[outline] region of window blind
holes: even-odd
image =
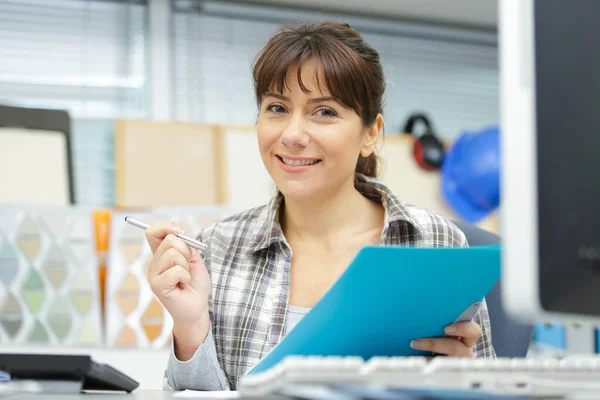
[[[492,40],[467,40],[468,35],[456,35],[456,28],[444,35],[444,29],[436,28],[436,36],[422,34],[422,30],[398,21],[396,33],[383,33],[375,29],[359,28],[366,40],[380,52],[387,83],[384,112],[386,133],[400,133],[407,118],[412,112],[426,112],[431,117],[434,127],[440,136],[448,138],[470,129],[479,129],[485,126],[498,123],[498,70],[497,47]],[[289,20],[298,21],[306,20],[306,13],[300,13],[295,17],[286,11],[286,19],[278,21],[276,17],[261,18],[269,12],[263,7],[250,18],[232,12],[222,12],[226,7],[225,1],[220,13],[206,12],[199,2],[173,0],[173,50],[174,54],[173,99],[176,119],[206,123],[255,123],[256,107],[252,91],[251,67],[253,58],[279,28],[281,23]],[[344,17],[334,15],[332,19],[344,21]],[[311,18],[325,19],[321,13]],[[372,25],[377,28],[378,20],[372,20]]]
[[[112,144],[114,119],[121,117],[145,117],[147,113],[145,41],[146,27],[146,7],[143,1],[71,0],[0,0],[0,103],[18,106],[67,109],[72,117],[74,172],[77,203],[87,205],[111,205],[114,201],[114,157]]]

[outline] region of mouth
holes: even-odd
[[[320,159],[308,158],[288,158],[284,156],[276,155],[277,158],[283,163],[290,166],[307,166],[314,165],[322,161]]]

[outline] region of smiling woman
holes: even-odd
[[[429,247],[467,246],[464,234],[446,218],[432,212],[401,202],[387,186],[377,179],[377,164],[375,149],[383,123],[382,106],[384,79],[377,52],[363,40],[359,33],[346,24],[324,22],[285,27],[269,41],[256,60],[253,72],[258,112],[258,144],[263,163],[278,187],[278,192],[269,203],[217,222],[197,235],[208,247],[202,259],[175,235],[181,231],[174,225],[155,225],[145,232],[154,256],[149,265],[149,281],[153,291],[173,317],[173,346],[167,369],[168,383],[176,389],[216,390],[236,389],[239,379],[271,350],[331,287],[361,248],[367,245],[395,245]],[[413,347],[455,357],[495,357],[486,306],[484,301],[475,320],[449,325],[445,332],[453,336],[442,338],[414,338]]]
[[[313,94],[306,99],[315,109],[322,122],[333,122],[338,114],[335,109],[343,108],[347,115],[350,108],[362,121],[363,127],[377,128],[376,135],[382,129],[382,100],[385,88],[385,81],[378,53],[362,39],[359,33],[346,24],[324,23],[318,24],[309,24],[285,28],[269,42],[258,58],[254,68],[255,95],[262,114],[262,104],[264,99],[270,95],[283,100],[290,100],[282,94],[300,89],[304,95]],[[373,177],[377,176],[377,159],[374,152],[361,152],[356,168],[356,172]],[[317,104],[328,102],[337,106],[332,108]]]
[[[326,82],[325,73],[317,59],[309,59],[302,62],[297,60],[292,64],[281,93],[277,93],[278,86],[274,84],[270,91],[260,96],[261,100],[257,127],[259,147],[264,164],[280,190],[289,201],[311,198],[319,201],[330,196],[332,191],[343,189],[349,192],[354,191],[354,182],[355,172],[372,176],[376,175],[375,145],[377,141],[382,120],[380,112],[376,114],[375,120],[366,125],[359,114],[353,108],[331,93],[326,83],[321,86],[319,82]]]

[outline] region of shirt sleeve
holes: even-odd
[[[182,390],[215,391],[231,391],[229,382],[226,375],[220,365],[213,335],[212,321],[208,334],[203,344],[198,347],[192,358],[186,361],[180,361],[175,354],[175,340],[172,340],[171,350],[165,374],[166,381],[164,385],[166,389]],[[196,238],[201,241],[208,244],[208,248],[204,252],[203,257],[205,265],[210,275],[210,271],[211,260],[210,243],[211,235],[213,224],[199,233]],[[209,298],[209,309],[211,307]]]
[[[192,358],[185,362],[178,360],[175,354],[175,340],[172,341],[171,350],[167,366],[166,375],[166,386],[175,390],[183,390],[188,389],[202,391],[229,391],[230,387],[226,376],[219,364],[211,326],[207,337],[204,343],[197,349]]]
[[[473,346],[474,358],[496,358],[495,350],[493,346],[490,320],[486,302],[484,299],[476,316],[474,322],[478,323],[482,329],[482,333],[480,337]]]
[[[491,325],[486,301],[484,298],[481,305],[473,321],[480,325],[482,332],[480,337],[473,346],[473,352],[474,358],[496,358],[495,350],[492,341],[492,336]],[[458,247],[469,247],[466,237],[462,231],[459,231],[461,235],[458,235]]]

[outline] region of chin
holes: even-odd
[[[280,192],[284,195],[286,199],[297,201],[306,200],[314,197],[318,194],[323,192],[322,190],[318,190],[318,188],[314,181],[310,182],[288,181],[287,180],[282,182],[277,182],[277,186]]]

